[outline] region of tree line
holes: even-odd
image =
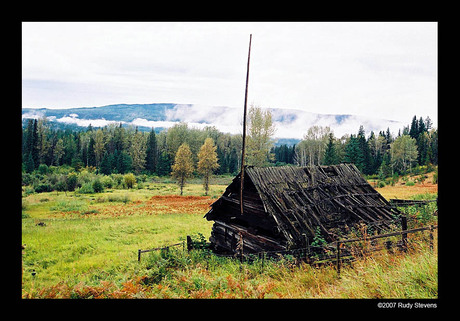
[[[314,126],[309,129],[301,142],[295,146],[294,163],[304,166],[313,165],[331,165],[343,162],[354,163],[363,174],[370,175],[378,174],[383,177],[387,177],[397,174],[403,174],[411,170],[415,166],[438,165],[438,130],[432,128],[432,123],[429,117],[425,119],[414,116],[410,125],[406,126],[394,137],[390,132],[389,128],[385,131],[381,131],[376,135],[372,130],[367,138],[362,124],[357,134],[345,135],[337,139],[329,127]]]
[[[237,174],[240,168],[242,139],[241,135],[223,133],[214,127],[205,127],[204,129],[190,128],[187,123],[179,123],[168,129],[157,133],[153,128],[148,132],[139,131],[137,127],[124,127],[120,124],[111,124],[101,128],[93,128],[90,124],[85,130],[52,129],[45,118],[29,119],[23,131],[22,148],[23,172],[32,173],[42,164],[49,166],[67,165],[78,171],[84,168],[91,168],[104,175],[131,173],[164,176],[174,172],[175,159],[180,146],[186,144],[191,152],[187,156],[193,165],[189,175],[199,175],[199,152],[209,137],[208,150],[212,147],[216,154],[216,162],[212,171],[216,174]],[[290,164],[303,166],[314,165],[330,165],[345,162],[352,162],[366,175],[380,174],[385,177],[412,170],[413,166],[430,164],[437,165],[438,153],[438,130],[432,128],[432,123],[429,117],[425,119],[414,116],[411,123],[398,132],[398,136],[393,136],[388,129],[377,134],[371,132],[366,138],[365,129],[361,125],[357,134],[345,135],[337,139],[329,127],[314,126],[308,129],[302,140],[296,145],[273,146],[273,139],[275,128],[269,111],[251,105],[248,115],[249,119],[246,164],[258,166],[276,166]]]

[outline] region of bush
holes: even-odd
[[[35,192],[38,193],[47,192],[51,192],[52,190],[50,183],[46,182],[47,183],[41,182],[43,183],[40,183],[36,186],[34,188]]]
[[[135,178],[134,174],[130,173],[125,175],[124,176],[124,183],[128,189],[133,187],[136,182],[136,178]]]
[[[78,179],[78,177],[76,173],[74,172],[72,172],[68,174],[66,180],[67,190],[70,191],[74,191],[77,185]]]
[[[86,183],[88,183],[92,182],[94,178],[94,174],[90,173],[86,168],[79,173],[78,180],[79,185],[82,186]]]
[[[93,181],[92,186],[92,187],[95,193],[98,193],[103,192],[104,188],[104,187],[100,179],[98,178],[97,178]]]
[[[118,188],[120,188],[123,183],[123,175],[119,174],[111,174],[111,177],[113,181]]]
[[[66,191],[67,189],[66,176],[62,175],[58,175],[60,176],[57,176],[57,180],[54,184],[53,189],[59,191]]]
[[[40,164],[38,168],[38,172],[43,175],[46,175],[48,172],[48,166],[45,164]]]
[[[107,188],[112,188],[114,184],[114,183],[113,179],[109,176],[103,176],[101,179],[101,181],[104,187]]]
[[[79,193],[85,194],[89,194],[94,193],[94,189],[93,188],[92,183],[88,182],[89,183],[84,183],[78,190]]]
[[[32,185],[34,184],[34,176],[32,174],[28,173],[23,173],[22,176],[22,184],[23,186]]]

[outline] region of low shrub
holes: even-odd
[[[88,183],[84,183],[77,191],[78,193],[85,194],[89,194],[94,193],[93,184],[90,182],[86,182]]]
[[[92,186],[92,187],[95,193],[98,193],[103,192],[104,188],[104,186],[100,179],[98,178],[97,178],[93,181]]]

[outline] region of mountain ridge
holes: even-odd
[[[45,117],[52,123],[72,125],[86,128],[90,123],[93,127],[102,127],[111,123],[138,126],[140,130],[150,130],[153,126],[158,132],[180,122],[186,122],[192,127],[203,128],[207,126],[215,126],[219,131],[235,134],[242,132],[242,109],[224,106],[210,106],[191,104],[157,103],[149,104],[115,104],[96,107],[80,107],[60,109],[40,108],[22,108],[22,114],[23,124],[26,119]],[[403,126],[401,122],[348,114],[320,114],[294,109],[268,108],[272,113],[272,118],[277,130],[274,137],[289,139],[301,139],[310,127],[314,125],[331,127],[335,135],[339,137],[344,134],[351,134],[357,132],[360,125],[364,126],[366,132],[390,129],[397,130]]]

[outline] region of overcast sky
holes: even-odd
[[[266,108],[299,109],[321,114],[353,114],[400,121],[409,123],[413,115],[431,118],[437,127],[437,22],[378,22],[300,22],[244,23],[198,22],[178,23],[152,22],[148,23],[24,22],[22,26],[22,106],[55,108],[88,107],[122,103],[168,103],[228,106],[243,108],[249,34],[253,33],[248,102]]]

